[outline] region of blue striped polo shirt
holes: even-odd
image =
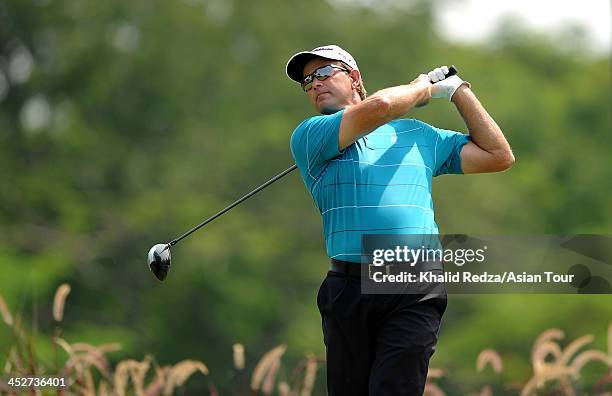
[[[381,126],[341,151],[338,144],[338,136],[343,110],[334,114],[314,116],[303,121],[293,132],[290,145],[292,153],[302,177],[322,217],[327,256],[340,260],[360,262],[361,250],[361,238],[363,234],[438,234],[438,228],[435,221],[432,197],[432,177],[447,173],[461,173],[460,150],[469,140],[468,136],[458,132],[440,129],[415,119],[398,119]]]

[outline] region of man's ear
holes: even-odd
[[[355,88],[357,88],[361,79],[359,70],[354,69],[350,71],[349,76],[351,78],[352,82],[352,86]]]

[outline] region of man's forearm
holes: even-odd
[[[483,150],[497,157],[504,162],[514,162],[514,158],[510,146],[498,125],[484,108],[470,88],[462,84],[455,92],[452,99],[465,122],[469,132],[472,141]]]
[[[422,79],[417,79],[409,84],[392,87],[378,91],[371,96],[374,97],[379,97],[385,100],[388,105],[387,109],[388,121],[398,118],[409,112],[412,108],[426,104],[431,97],[431,83]]]
[[[431,84],[425,75],[421,75],[410,84],[383,89],[375,93],[360,103],[350,106],[346,109],[340,125],[339,136],[339,149],[343,149],[376,128],[402,116],[416,106],[426,104],[431,96]]]

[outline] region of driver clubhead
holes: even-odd
[[[148,256],[148,264],[150,269],[159,281],[164,281],[167,275],[170,268],[171,260],[170,247],[166,244],[157,244],[152,247],[149,251]]]

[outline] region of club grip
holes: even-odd
[[[457,68],[453,65],[451,65],[448,72],[445,76],[445,78],[449,77],[453,75],[456,75],[458,72]]]

